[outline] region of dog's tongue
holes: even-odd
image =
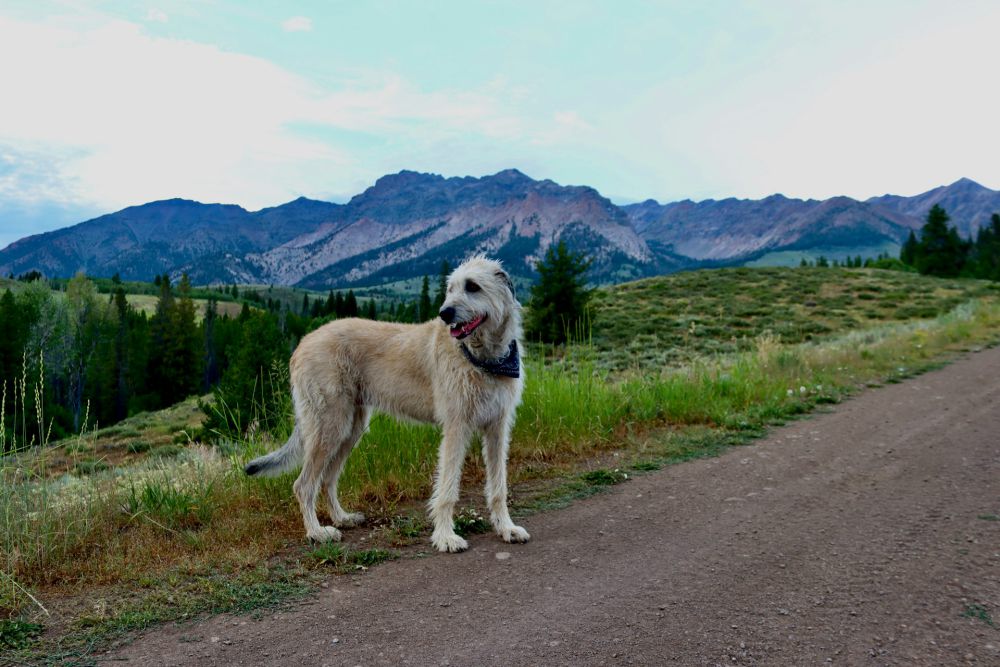
[[[452,337],[459,337],[471,333],[482,321],[484,317],[480,316],[458,328],[450,329],[449,332]]]

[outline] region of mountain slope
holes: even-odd
[[[62,229],[21,239],[0,252],[0,271],[18,273],[37,268],[48,276],[65,277],[83,271],[90,275],[108,276],[118,271],[123,279],[148,280],[157,274],[188,269],[194,282],[206,282],[216,277],[199,265],[208,258],[240,257],[248,253],[270,248],[317,226],[320,221],[335,218],[340,206],[330,203],[299,199],[282,206],[251,213],[236,205],[206,204],[180,199],[171,199],[128,208]]]
[[[770,256],[769,252],[850,249],[870,254],[898,246],[912,230],[920,229],[927,211],[935,203],[944,206],[963,235],[968,236],[1000,209],[1000,193],[966,179],[911,197],[887,195],[862,202],[843,196],[820,201],[793,199],[778,194],[759,200],[731,199],[661,203],[651,200],[618,208],[590,186],[564,186],[510,169],[482,177],[451,177],[407,171],[387,175],[343,205],[300,198],[286,204],[253,212],[234,206],[173,199],[132,207],[63,229],[22,239],[0,251],[0,275],[38,269],[48,276],[65,277],[80,271],[104,277],[117,272],[125,279],[150,280],[155,274],[187,272],[195,283],[226,282],[292,284],[320,289],[372,284],[436,274],[442,261],[456,262],[479,251],[501,258],[514,274],[529,278],[550,244],[561,241],[593,258],[590,280],[603,284],[700,266],[732,265]]]
[[[760,200],[723,199],[694,202],[688,200],[662,205],[652,200],[624,207],[641,237],[650,242],[655,241],[681,255],[698,260],[734,260],[773,250],[800,249],[818,246],[875,246],[888,241],[900,243],[916,224],[912,218],[881,207],[845,197],[836,197],[823,201],[792,199],[777,194]]]
[[[656,267],[653,254],[631,226],[625,213],[591,187],[562,186],[547,180],[536,181],[513,169],[482,178],[452,178],[406,171],[383,177],[344,206],[342,224],[299,237],[267,252],[251,255],[247,260],[272,282],[312,287],[363,284],[435,273],[443,260],[453,261],[476,252],[485,252],[505,260],[512,273],[529,275],[550,244],[563,240],[573,249],[586,251],[594,260],[591,276],[602,283],[650,274]]]
[[[919,219],[923,223],[929,210],[936,204],[944,208],[951,218],[951,224],[956,226],[962,237],[974,237],[980,227],[985,226],[993,213],[1000,213],[1000,191],[991,190],[967,178],[962,178],[952,184],[935,188],[927,192],[911,197],[904,197],[893,195],[886,195],[870,198],[868,202],[889,210]]]

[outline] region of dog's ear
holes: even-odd
[[[516,296],[515,287],[509,275],[505,271],[501,269],[496,271],[495,275],[502,280],[506,284],[512,295],[516,301]]]

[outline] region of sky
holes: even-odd
[[[423,2],[367,0],[276,2],[225,0],[163,1],[5,0],[0,6],[0,245],[136,204],[173,197],[238,204],[254,211],[302,196],[344,202],[387,173],[408,169],[452,176],[481,176],[514,167],[534,178],[589,185],[617,202],[764,196],[777,192],[796,197],[911,195],[966,177],[1000,189],[1000,89],[997,78],[1000,2],[896,0],[808,2],[534,0]]]

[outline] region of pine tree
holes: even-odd
[[[117,326],[115,338],[115,378],[116,390],[114,404],[114,420],[119,421],[127,417],[129,397],[128,384],[128,343],[129,307],[124,289],[119,286],[113,293],[113,303]]]
[[[910,233],[902,247],[899,251],[899,261],[908,266],[916,266],[917,260],[917,249],[919,245],[917,242],[917,236],[911,228]]]
[[[196,323],[195,307],[191,295],[191,285],[188,276],[184,272],[178,287],[179,297],[170,317],[168,330],[166,367],[161,375],[165,381],[163,396],[167,404],[172,404],[185,398],[196,391],[203,382],[201,364],[204,344]]]
[[[982,226],[979,230],[974,247],[973,276],[979,278],[1000,281],[1000,214],[994,213],[991,217],[990,224]]]
[[[451,266],[447,260],[443,260],[440,269],[438,279],[438,283],[433,302],[432,312],[436,313],[440,311],[446,298],[447,288],[447,279],[451,272]]]
[[[203,322],[204,354],[202,391],[207,392],[219,381],[220,375],[218,348],[215,333],[216,323],[218,316],[217,301],[211,297],[206,304]]]
[[[303,299],[301,313],[303,317],[308,317],[310,313],[310,305],[308,293],[303,293]]]
[[[429,320],[431,316],[432,301],[431,301],[429,289],[429,278],[425,275],[423,278],[418,305],[418,321],[423,322]]]
[[[947,225],[950,218],[943,208],[935,204],[928,213],[927,220],[921,231],[921,236],[916,252],[915,265],[919,273],[943,277],[957,277],[962,270],[965,258],[965,249],[956,229]]]
[[[357,300],[352,290],[349,290],[347,296],[344,300],[344,317],[357,317],[359,313]]]
[[[549,247],[543,260],[537,264],[536,268],[540,276],[539,281],[532,287],[530,305],[526,326],[529,335],[545,342],[564,343],[573,335],[578,333],[587,316],[587,306],[592,292],[586,289],[586,273],[591,263],[583,254],[569,251],[564,242],[560,241],[557,245]]]
[[[244,433],[254,421],[262,430],[269,430],[287,416],[281,406],[286,387],[271,373],[275,368],[287,365],[289,349],[274,314],[254,310],[241,322],[237,340],[233,342],[234,353],[231,362],[215,392],[215,406],[204,406],[206,416],[205,429],[235,436]],[[220,405],[226,405],[225,411],[214,408]]]
[[[336,317],[341,318],[346,317],[345,303],[343,293],[337,292],[334,298],[332,313],[336,315]]]

